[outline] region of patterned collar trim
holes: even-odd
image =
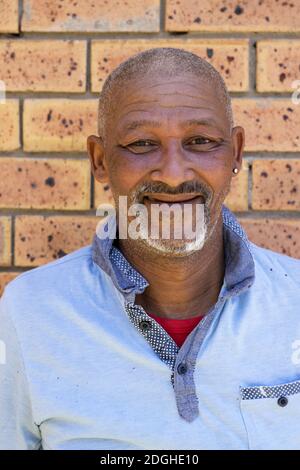
[[[228,297],[241,292],[246,289],[250,288],[254,281],[255,271],[254,262],[249,241],[245,232],[232,212],[224,205],[222,207],[223,229],[223,235],[225,258],[225,271],[224,282],[225,288],[223,296]],[[92,258],[94,262],[110,276],[116,288],[121,292],[129,299],[133,300],[135,294],[142,293],[149,284],[145,278],[131,265],[119,249],[113,244],[114,239],[108,237],[104,239],[100,239],[95,233],[92,243]],[[106,221],[106,230],[108,226]]]

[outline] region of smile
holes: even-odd
[[[147,203],[163,203],[172,204],[179,203],[177,204],[186,203],[202,203],[202,205],[205,201],[204,197],[201,195],[193,193],[185,194],[179,194],[175,195],[167,194],[161,194],[157,193],[155,194],[146,194],[144,197],[144,202]]]

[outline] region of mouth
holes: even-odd
[[[162,194],[158,193],[152,194],[145,193],[143,202],[148,203],[155,203],[159,204],[160,203],[172,204],[179,203],[177,204],[186,203],[200,203],[204,204],[205,200],[204,196],[199,194],[194,193],[182,194],[173,195],[169,194]]]

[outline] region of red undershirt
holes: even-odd
[[[166,331],[169,334],[179,347],[183,344],[186,338],[189,334],[196,326],[203,317],[202,315],[196,317],[184,319],[178,319],[162,318],[158,316],[151,313],[147,312],[150,317],[154,318]]]

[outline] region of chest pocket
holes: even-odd
[[[241,410],[248,435],[250,449],[255,450],[291,450],[295,449],[300,450],[300,380],[296,381],[283,383],[272,386],[260,385],[262,386],[240,387]]]

